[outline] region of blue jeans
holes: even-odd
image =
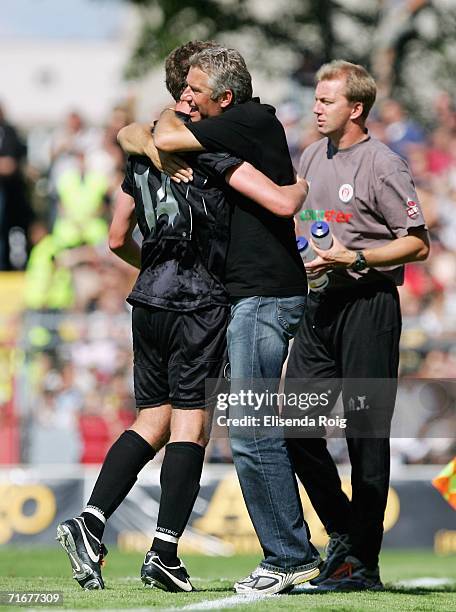
[[[304,566],[313,562],[319,555],[308,539],[308,530],[304,519],[295,476],[285,440],[281,437],[267,437],[253,428],[250,437],[240,437],[234,430],[230,430],[231,445],[234,462],[247,508],[264,553],[262,565],[271,569],[286,569]],[[231,367],[232,391],[236,390],[236,381],[250,382],[256,387],[265,379],[273,379],[278,383],[284,362],[287,356],[289,342],[297,330],[305,308],[305,296],[283,297],[253,297],[236,299],[232,302],[231,319],[227,332],[228,350]],[[269,380],[266,388],[271,393],[277,392],[279,388],[272,388]]]

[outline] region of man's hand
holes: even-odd
[[[176,155],[164,152],[155,148],[156,154],[156,158],[154,161],[152,150],[149,156],[155,166],[162,172],[170,177],[174,181],[178,183],[182,181],[186,183],[193,180],[193,170],[183,159]]]
[[[315,277],[332,270],[335,268],[342,268],[347,269],[353,264],[356,258],[356,252],[346,249],[337,239],[333,234],[333,243],[330,249],[325,251],[318,248],[313,240],[311,240],[313,250],[314,250],[317,256],[313,261],[305,264],[306,271],[311,277]]]

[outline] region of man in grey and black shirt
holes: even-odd
[[[322,429],[311,438],[290,430],[289,446],[297,473],[330,537],[327,560],[316,582],[321,590],[381,589],[378,561],[383,532],[383,521],[389,486],[389,433],[396,395],[401,317],[397,288],[403,281],[403,263],[427,259],[429,248],[427,231],[407,163],[367,133],[365,122],[376,95],[375,82],[363,67],[336,60],[318,71],[314,111],[319,132],[326,137],[309,146],[302,156],[299,171],[309,182],[309,193],[298,219],[298,232],[309,237],[310,224],[315,221],[327,221],[333,237],[333,245],[327,252],[314,247],[317,257],[306,265],[307,273],[313,275],[329,273],[329,285],[321,292],[310,292],[305,313],[290,355],[287,373],[287,391],[299,389],[308,392],[314,390],[331,389],[333,401],[324,408],[327,415],[341,391],[347,425],[345,432],[352,468],[352,502],[343,493],[336,467],[327,449]]]

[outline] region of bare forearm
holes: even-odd
[[[155,126],[154,131],[154,141],[158,149],[169,153],[191,151],[199,151],[204,149],[198,141],[171,109],[166,109],[161,115],[159,120]]]
[[[141,250],[139,246],[131,236],[122,245],[118,246],[112,246],[110,241],[110,248],[113,253],[127,263],[131,265],[136,268],[140,269],[141,265]]]
[[[124,152],[130,154],[143,155],[147,155],[147,151],[151,144],[153,145],[153,139],[150,126],[148,125],[136,123],[132,123],[121,129],[118,134],[117,139]]]
[[[426,259],[429,253],[429,244],[427,240],[414,235],[409,234],[394,241],[385,246],[363,250],[363,254],[369,267],[377,267],[398,265],[416,261],[422,261]]]
[[[252,194],[251,199],[279,217],[291,218],[299,211],[307,195],[308,188],[306,181],[300,181],[293,185],[279,186],[271,182],[270,187]]]
[[[109,231],[109,247],[113,253],[123,260],[136,268],[140,268],[141,264],[141,248],[136,242],[133,237],[133,232],[136,225],[136,220],[135,205],[133,197],[119,189],[116,196],[114,213]]]
[[[154,142],[154,137],[149,126],[136,123],[132,123],[119,131],[117,138],[119,143],[124,151],[129,154],[136,155],[144,155],[148,157],[159,171],[163,172],[172,178],[176,182],[192,180],[192,170],[185,161],[176,156],[158,150]]]
[[[291,213],[289,216],[294,216],[301,208],[308,194],[308,184],[306,180],[299,177],[297,183],[293,185],[288,185],[279,187],[280,190],[287,203],[288,208]]]
[[[228,171],[225,176],[227,183],[232,187],[250,199],[276,215],[282,217],[291,217],[300,209],[308,191],[308,184],[304,179],[300,179],[295,185],[280,186],[276,184],[270,179],[247,162],[243,163]]]

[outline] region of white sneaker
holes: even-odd
[[[251,593],[274,594],[290,590],[296,585],[306,582],[318,576],[319,572],[318,566],[321,561],[319,560],[309,567],[292,570],[272,570],[264,568],[260,565],[247,577],[235,583],[234,590],[238,593]]]

